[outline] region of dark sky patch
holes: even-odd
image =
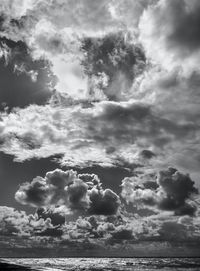
[[[92,166],[94,167],[78,168],[72,168],[75,170],[80,174],[86,173],[93,174],[97,174],[100,179],[102,183],[103,188],[109,187],[111,189],[116,193],[119,194],[121,191],[121,187],[120,187],[122,179],[124,179],[124,177],[132,176],[132,173],[128,170],[122,167],[110,167]]]

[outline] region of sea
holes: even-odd
[[[30,270],[39,271],[61,271],[65,270],[72,271],[139,271],[143,270],[148,271],[158,270],[167,271],[182,271],[187,270],[196,271],[200,271],[200,258],[0,258],[0,270],[2,271],[6,270],[21,271],[32,271]]]

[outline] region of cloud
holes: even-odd
[[[117,243],[122,243],[124,241],[129,241],[129,242],[133,239],[134,235],[133,237],[133,231],[130,229],[126,229],[122,226],[123,227],[118,227],[112,234],[111,238],[107,241],[112,244]]]
[[[27,9],[31,7],[31,1],[27,0],[29,1],[21,0],[23,1],[16,0],[12,1],[12,0],[5,1],[7,0],[2,0],[1,3],[1,10],[2,14],[6,14],[8,16],[12,15],[14,18],[20,17],[24,15],[26,13]]]
[[[67,202],[71,207],[76,209],[76,202],[77,204],[77,209],[80,200],[83,204],[82,208],[84,208],[84,199],[87,200],[86,195],[87,189],[85,189],[86,184],[85,184],[80,180],[76,177],[76,172],[72,171],[72,170],[65,172],[61,170],[57,169],[51,172],[47,172],[45,178],[39,176],[34,179],[31,183],[25,183],[21,185],[19,190],[17,191],[15,196],[16,200],[24,204],[29,204],[36,207],[42,207],[54,205],[63,204]],[[82,187],[85,188],[82,193]],[[76,197],[76,192],[77,194],[77,200]]]
[[[199,229],[198,228],[195,221],[194,221],[191,222],[191,218],[189,224],[187,221],[188,219],[189,221],[189,217],[183,217],[183,219],[182,220],[174,221],[167,221],[162,223],[158,231],[159,234],[161,239],[163,240],[176,241],[186,241],[192,240],[196,241],[200,238],[199,237],[197,233]]]
[[[145,47],[149,57],[163,65],[170,70],[173,67],[180,65],[186,72],[190,72],[194,67],[198,70],[199,54],[199,47],[200,43],[199,36],[199,20],[200,22],[199,12],[200,6],[197,0],[188,1],[188,0],[180,1],[182,0],[169,1],[165,0],[161,0],[156,4],[149,7],[144,13],[140,21],[140,35],[141,41]]]
[[[150,150],[142,150],[140,153],[141,156],[146,159],[150,159],[156,156],[155,153],[154,153]]]
[[[86,0],[83,4],[80,0],[74,2],[70,0],[66,1],[61,0],[53,2],[29,0],[20,7],[19,2],[15,1],[15,4],[11,4],[3,9],[2,14],[3,21],[1,35],[15,41],[22,41],[27,44],[34,59],[45,58],[52,63],[52,72],[57,76],[58,80],[56,87],[59,92],[66,93],[77,99],[88,98],[88,92],[93,93],[93,99],[106,99],[102,89],[102,85],[106,88],[106,81],[110,80],[108,97],[124,99],[125,93],[130,89],[132,78],[141,72],[144,68],[144,56],[141,52],[141,49],[137,45],[136,50],[132,50],[132,43],[133,29],[137,28],[137,23],[144,9],[154,1],[150,1],[144,0],[137,4],[137,1],[105,0],[100,3],[97,1]],[[97,77],[93,76],[89,81],[82,68],[81,63],[84,58],[84,54],[80,49],[83,40],[91,39],[95,42],[102,39],[105,45],[110,35],[110,41],[117,34],[112,34],[120,31],[123,30],[124,42],[120,39],[122,44],[117,43],[115,37],[116,47],[115,51],[111,50],[109,59],[105,61],[105,66],[111,60],[113,65],[107,65],[106,71],[112,70],[115,74],[114,78],[107,78],[107,74],[101,72]],[[119,88],[119,83],[122,90],[116,95],[116,88]],[[120,65],[121,69],[116,74],[116,69]],[[119,60],[119,53],[124,56]],[[23,9],[20,12],[19,8]]]
[[[104,191],[101,189],[97,189],[93,188],[90,193],[91,206],[89,210],[89,213],[93,214],[106,215],[111,215],[117,213],[118,207],[119,209],[120,201],[118,195],[111,190],[109,189],[105,189]]]
[[[90,181],[85,183],[81,178],[86,179],[89,177],[88,173],[85,177],[82,173],[79,177],[76,172],[72,170],[64,171],[57,169],[51,172],[47,172],[44,178],[40,177],[36,177],[31,183],[26,183],[22,184],[18,190],[15,195],[15,199],[22,204],[37,207],[53,207],[65,205],[69,210],[67,213],[80,211],[91,214],[106,215],[111,215],[116,214],[120,206],[120,200],[117,194],[115,194],[112,190],[108,189],[103,190],[100,182],[97,176],[93,175],[90,176]],[[44,217],[45,213],[40,211],[40,216]],[[56,223],[53,221],[54,225]],[[51,216],[51,212],[49,215]]]
[[[142,73],[146,65],[146,59],[142,47],[134,44],[130,33],[117,32],[115,33],[110,33],[102,37],[87,37],[83,39],[81,49],[83,50],[84,56],[82,62],[85,72],[89,78],[89,85],[88,94],[90,99],[99,100],[103,99],[116,100],[126,100],[131,97],[131,93],[129,91],[135,78]]]
[[[91,203],[89,207],[88,212],[89,214],[104,215],[112,215],[117,213],[121,203],[118,195],[110,189],[105,189],[105,191],[102,187],[102,184],[96,174],[79,174],[79,178],[86,182],[89,187],[90,191],[89,192],[89,198]]]
[[[164,192],[165,192],[166,196],[160,203],[160,207],[164,209],[173,209],[178,208],[185,204],[186,199],[187,199],[193,194],[197,194],[198,190],[194,187],[194,182],[191,180],[189,175],[185,175],[179,172],[175,169],[174,168],[170,168],[166,171],[160,171],[158,178],[158,182]]]
[[[179,216],[172,216],[168,213],[164,213],[147,217],[134,216],[125,212],[118,215],[106,216],[96,215],[80,216],[74,220],[59,224],[53,224],[50,217],[52,217],[53,212],[60,212],[62,209],[56,210],[56,209],[43,213],[46,217],[49,213],[49,217],[43,219],[39,214],[32,215],[28,215],[24,212],[20,212],[10,207],[0,207],[0,234],[5,237],[19,237],[21,241],[20,247],[42,247],[47,244],[50,247],[60,246],[62,247],[67,245],[72,249],[84,243],[87,250],[95,243],[98,246],[102,246],[105,248],[113,247],[117,244],[120,246],[124,244],[129,245],[134,244],[135,241],[152,241],[152,240],[173,242],[176,241],[199,241],[199,217]],[[16,246],[20,243],[16,238],[15,244]]]
[[[124,27],[125,28],[137,29],[138,22],[143,12],[148,6],[157,1],[152,0],[132,1],[128,0],[124,1],[119,0],[115,1],[109,0],[104,0],[100,2],[96,0],[86,0],[83,4],[80,0],[76,1],[69,0],[65,1],[61,0],[49,2],[45,0],[41,1],[34,0],[22,1],[14,0],[16,1],[5,1],[3,0],[1,9],[3,14],[6,18],[6,22],[4,24],[4,31],[12,33],[19,27],[24,28],[28,31],[28,27],[32,30],[41,20],[45,20],[49,22],[58,29],[71,28],[77,32],[81,32],[85,34],[89,33],[94,35],[99,32],[106,32]],[[16,31],[15,35],[20,34]]]
[[[2,12],[4,20],[2,27],[2,36],[15,41],[23,41],[29,48],[34,59],[39,59],[44,58],[52,63],[52,71],[58,77],[58,82],[56,87],[59,92],[69,93],[73,97],[82,98],[87,88],[87,78],[84,78],[84,74],[80,64],[80,56],[79,39],[85,34],[89,33],[93,34],[97,31],[102,32],[103,27],[107,33],[107,28],[115,28],[115,19],[113,19],[110,10],[110,0],[105,0],[102,2],[87,0],[83,3],[80,1],[65,1],[61,0],[52,2],[31,0],[26,2],[26,7],[22,13],[17,11],[19,4],[15,5],[10,4],[11,9],[4,4],[5,8]]]
[[[138,153],[146,148],[163,155],[169,156],[186,143],[194,140],[194,136],[197,138],[200,129],[192,121],[188,120],[183,121],[166,118],[161,110],[156,110],[147,103],[140,103],[132,100],[127,102],[121,102],[105,101],[88,104],[83,104],[57,105],[52,104],[44,106],[30,106],[24,109],[17,109],[9,114],[3,114],[1,125],[2,129],[1,138],[2,143],[1,150],[14,156],[21,161],[35,157],[47,157],[57,154],[65,154],[61,163],[69,165],[75,165],[82,166],[95,164],[114,165],[126,160],[127,164],[140,164],[142,159],[138,158]],[[154,157],[152,161],[156,159],[160,163],[160,157]],[[87,149],[87,156],[82,155]],[[113,151],[109,152],[107,150],[112,147]]]
[[[139,1],[131,0],[121,0],[117,1],[113,1],[113,13],[114,17],[121,21],[122,24],[131,29],[137,30],[138,24],[142,15],[146,8],[147,8],[158,1],[156,0],[143,0]]]
[[[28,16],[33,16],[37,18],[37,20],[43,18],[47,19],[55,25],[60,28],[69,27],[81,29],[86,30],[86,29],[94,31],[98,31],[113,25],[114,26],[115,21],[112,17],[109,8],[110,0],[104,0],[100,3],[97,1],[86,0],[83,4],[80,0],[75,2],[70,0],[66,1],[60,0],[58,1],[54,1],[50,3],[47,1],[39,1],[34,5],[33,9],[28,11]]]
[[[190,74],[185,74],[180,67],[175,69],[173,68],[168,71],[158,66],[154,66],[147,70],[133,88],[135,99],[141,102],[149,103],[154,110],[158,110],[159,114],[165,118],[175,123],[183,124],[190,123],[195,129],[189,127],[192,137],[186,137],[183,141],[172,139],[169,144],[164,143],[167,147],[162,151],[159,149],[151,148],[151,151],[157,154],[150,163],[154,162],[154,167],[159,167],[167,165],[174,165],[182,171],[189,172],[194,179],[198,181],[197,175],[199,174],[198,160],[199,130],[199,109],[198,105],[199,101],[199,72],[196,70],[191,70]],[[180,140],[181,139],[184,132],[181,132]],[[155,165],[154,161],[158,161],[157,165]],[[148,147],[149,150],[150,145]]]
[[[195,187],[193,182],[188,174],[183,174],[179,172],[173,168],[168,168],[167,170],[163,170],[159,172],[156,180],[154,175],[149,175],[145,174],[140,176],[140,175],[132,178],[126,177],[122,182],[122,196],[126,201],[127,203],[131,203],[138,208],[144,208],[144,206],[148,206],[151,208],[155,208],[163,210],[174,211],[174,215],[194,215],[196,210],[197,210],[197,206],[192,198],[195,194],[198,194],[198,190]]]
[[[65,223],[65,219],[66,215],[70,212],[69,211],[63,204],[63,206],[51,208],[48,209],[43,207],[44,208],[38,208],[36,212],[37,215],[39,219],[41,218],[45,220],[50,217],[52,225],[55,226],[61,225]]]
[[[28,221],[28,218],[25,213],[26,212],[21,212],[17,211],[13,208],[4,206],[0,206],[0,234],[3,235],[10,235],[19,233],[24,231],[24,233],[26,232],[26,228],[24,228],[24,223],[25,225]]]
[[[51,219],[49,218],[46,219],[40,218],[39,219],[37,215],[31,215],[33,214],[28,215],[23,211],[17,211],[16,209],[9,207],[4,206],[0,206],[0,235],[5,236],[17,236],[28,237],[36,235],[49,229],[54,229],[53,225],[51,223]]]
[[[32,57],[27,46],[24,42],[20,41],[16,42],[5,38],[0,38],[0,49],[2,52],[2,56],[0,60],[0,70],[2,75],[2,79],[0,83],[1,92],[0,97],[0,110],[6,108],[10,110],[14,107],[25,107],[31,104],[37,104],[41,105],[46,103],[52,95],[52,91],[56,83],[56,79],[51,70],[51,66],[48,61],[43,59],[37,60],[32,59]]]

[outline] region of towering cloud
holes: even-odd
[[[144,206],[155,207],[159,209],[164,210],[174,211],[174,214],[179,215],[194,215],[197,208],[197,206],[191,196],[198,194],[198,190],[195,188],[194,183],[190,178],[190,176],[181,173],[176,169],[172,168],[168,168],[167,170],[160,171],[156,179],[155,180],[155,175],[144,175],[136,177],[130,178],[125,178],[122,182],[122,196],[126,201],[127,203],[131,203],[139,208],[146,208]]]
[[[189,199],[192,194],[197,194],[198,190],[194,187],[194,182],[190,179],[189,175],[185,175],[179,172],[175,169],[174,168],[170,168],[166,171],[161,171],[159,174],[158,178],[158,182],[162,189],[162,190],[165,194],[164,198],[163,198],[159,204],[161,208],[172,210],[170,209],[175,209],[175,210],[180,208],[181,209],[176,211],[181,214],[186,214],[191,212],[192,215],[196,208],[197,207],[188,204],[185,200]]]
[[[17,192],[16,191],[15,197],[17,201],[23,204],[27,204],[36,207],[47,207],[64,205],[73,212],[80,211],[93,214],[104,215],[111,215],[116,214],[120,205],[120,200],[118,196],[112,190],[108,189],[103,190],[100,181],[96,175],[86,175],[86,180],[89,176],[89,181],[84,182],[85,177],[83,174],[79,176],[76,172],[71,170],[67,171],[57,169],[51,172],[48,172],[44,178],[40,177],[36,177],[31,183],[26,183],[22,184]],[[41,215],[43,216],[44,212],[42,211]]]

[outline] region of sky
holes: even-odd
[[[153,250],[154,255],[198,255],[197,251],[200,244],[200,124],[199,120],[200,84],[200,28],[200,2],[196,0],[17,0],[0,0],[0,203],[0,256],[49,256],[68,255],[101,256],[105,255],[130,256],[139,255],[150,256]]]

